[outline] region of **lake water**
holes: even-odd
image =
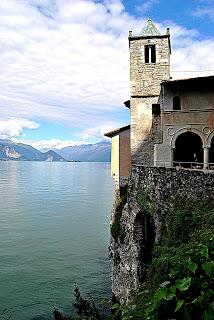
[[[76,283],[81,289],[84,294],[90,293],[96,299],[110,298],[110,278],[108,257],[109,223],[111,208],[114,196],[114,186],[110,174],[110,165],[102,163],[58,163],[36,162],[14,162],[0,162],[0,314],[5,307],[12,316],[12,320],[52,319],[53,306],[57,306],[66,311],[72,311],[73,289]]]

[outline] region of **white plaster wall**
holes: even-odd
[[[173,156],[173,148],[175,145],[176,138],[182,133],[190,131],[195,133],[199,135],[200,136],[202,140],[203,146],[206,146],[208,137],[211,131],[207,124],[205,123],[206,124],[196,125],[183,124],[179,125],[164,125],[163,128],[163,143],[161,144],[156,144],[155,147],[155,166],[164,166],[168,167],[172,166]]]

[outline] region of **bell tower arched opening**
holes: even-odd
[[[178,166],[179,165],[183,167],[189,168],[194,167],[201,167],[199,166],[203,164],[203,144],[201,139],[199,135],[193,132],[187,132],[180,134],[177,138],[175,142],[174,157],[174,166]]]

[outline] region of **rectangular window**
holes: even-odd
[[[150,62],[149,59],[149,53],[150,49],[149,51],[150,47],[151,46],[145,45],[145,63],[149,63]]]
[[[156,63],[156,50],[155,45],[145,45],[145,63]]]
[[[160,116],[161,112],[160,108],[160,104],[152,104],[152,114],[156,116]]]

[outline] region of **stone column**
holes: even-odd
[[[208,169],[209,167],[209,147],[205,146],[204,149],[204,169]]]
[[[175,149],[173,146],[171,149],[171,157],[169,166],[174,167],[174,155]]]

